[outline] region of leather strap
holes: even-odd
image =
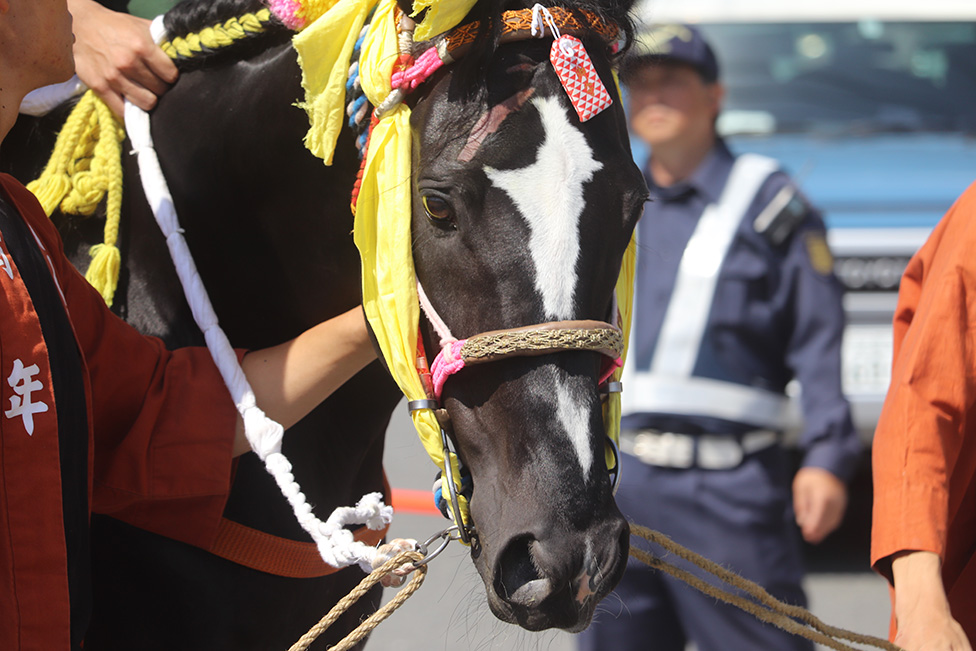
[[[222,517],[213,546],[207,551],[243,566],[277,576],[296,578],[314,578],[330,575],[342,569],[328,565],[323,561],[315,543],[291,540],[264,532]],[[373,531],[364,525],[353,531],[354,539],[374,547],[384,539],[389,527]],[[392,492],[384,473],[384,495],[390,496]]]
[[[209,552],[241,565],[273,575],[296,578],[310,578],[326,576],[343,569],[330,566],[323,561],[315,543],[296,541],[272,535],[227,519],[222,518],[215,541]],[[374,546],[380,543],[389,527],[376,531],[363,526],[354,531],[354,539]]]

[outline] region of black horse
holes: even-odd
[[[482,0],[468,18],[481,20],[478,36],[466,57],[440,70],[412,96],[414,252],[417,274],[438,313],[457,337],[550,321],[612,320],[614,284],[647,190],[631,159],[624,116],[610,72],[617,50],[593,29],[578,33],[615,103],[593,119],[581,123],[549,60],[552,38],[504,40],[497,22],[503,10],[525,8],[518,1]],[[246,42],[189,60],[151,117],[155,145],[198,267],[228,337],[237,347],[262,347],[277,343],[360,303],[359,258],[353,246],[348,198],[360,163],[352,128],[342,130],[330,168],[302,148],[308,118],[293,106],[302,94],[289,32],[278,24]],[[447,382],[443,393],[460,456],[474,480],[470,505],[475,534],[471,551],[496,616],[535,631],[555,626],[577,632],[589,623],[596,603],[612,589],[623,570],[628,548],[628,527],[614,504],[603,456],[605,434],[598,383],[603,357],[591,351],[516,357],[462,371]],[[318,578],[281,577],[247,567],[103,516],[93,522],[96,588],[94,618],[85,649],[286,649],[363,576],[356,567]],[[308,497],[321,516],[383,486],[383,434],[400,395],[378,362],[367,368],[285,435],[284,451]],[[115,307],[132,324],[174,346],[203,344],[142,191],[133,161],[128,159],[120,245],[125,260]],[[293,541],[308,540],[255,454],[239,459],[226,519]],[[165,16],[170,36],[184,35],[262,6],[258,0],[186,1]],[[629,38],[628,2],[564,3],[587,26],[582,10]],[[101,230],[57,216],[68,249],[82,267]],[[378,591],[317,641],[317,649],[333,644],[380,602]],[[438,350],[438,335],[421,322],[429,357]],[[27,146],[36,149],[37,130],[22,130]]]

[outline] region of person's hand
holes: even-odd
[[[847,492],[845,484],[837,477],[828,471],[818,467],[803,467],[796,473],[793,483],[793,499],[796,521],[805,540],[810,543],[815,544],[820,542],[838,527],[842,520],[847,504]]]
[[[172,60],[154,43],[149,30],[150,21],[110,10],[91,0],[69,0],[69,8],[73,16],[75,38],[74,53],[77,75],[90,88],[120,117],[124,111],[124,98],[145,111],[152,110],[158,99],[178,77],[178,71]]]
[[[893,642],[907,651],[973,651],[961,626],[952,616],[941,579],[939,556],[931,552],[914,551],[896,556],[892,562],[892,572],[895,590],[895,615],[897,626],[897,633]]]

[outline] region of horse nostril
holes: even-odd
[[[499,596],[513,603],[528,607],[536,606],[551,590],[550,581],[541,577],[538,569],[532,559],[531,546],[536,541],[530,536],[523,536],[514,539],[510,542],[499,559],[495,589]]]

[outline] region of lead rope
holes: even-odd
[[[137,155],[143,187],[147,200],[162,231],[196,323],[204,335],[207,345],[244,422],[246,436],[253,450],[262,460],[292,508],[299,523],[315,542],[324,561],[334,567],[343,567],[356,563],[366,572],[371,572],[377,549],[355,540],[347,525],[364,524],[371,529],[380,530],[392,520],[392,508],[383,504],[381,493],[371,493],[363,497],[355,507],[338,507],[324,523],[316,517],[294,477],[291,464],[281,452],[284,427],[271,419],[257,406],[254,394],[241,368],[235,351],[221,328],[180,227],[171,195],[154,149],[148,114],[127,101],[125,107],[125,120],[133,151]],[[152,22],[153,35],[159,43],[166,35],[160,19]]]
[[[889,651],[905,651],[887,640],[828,625],[802,607],[787,604],[770,595],[764,588],[724,568],[718,564],[676,543],[662,533],[631,523],[631,534],[658,545],[667,551],[711,574],[725,583],[750,595],[754,601],[712,584],[646,551],[632,546],[630,550],[631,556],[655,569],[663,571],[695,588],[709,596],[736,607],[764,622],[770,623],[789,633],[840,651],[858,651],[858,649],[839,641],[844,640]]]
[[[334,646],[329,647],[329,651],[346,651],[366,637],[375,627],[387,618],[404,603],[424,582],[428,565],[417,563],[425,557],[416,551],[406,551],[400,553],[364,578],[347,596],[342,599],[316,624],[287,651],[304,651],[350,607],[388,574],[399,568],[408,564],[413,564],[413,575],[408,583],[396,595],[391,601],[381,607]]]

